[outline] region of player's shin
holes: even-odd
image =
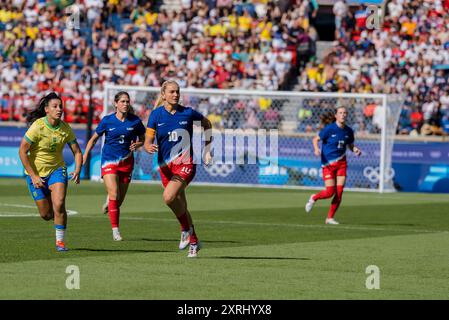
[[[328,219],[333,219],[334,216],[339,207],[342,200],[342,196],[344,188],[344,186],[339,185],[336,187],[337,191],[332,201],[330,209],[328,213]]]
[[[108,204],[108,213],[110,220],[112,228],[118,228],[119,226],[119,220],[120,210],[118,205],[118,201],[116,200],[109,199]]]

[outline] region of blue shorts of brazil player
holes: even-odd
[[[68,182],[67,171],[66,167],[61,167],[56,170],[52,172],[49,176],[45,177],[41,177],[44,181],[44,187],[40,188],[35,188],[33,184],[32,180],[28,174],[25,180],[27,180],[28,188],[35,202],[36,201],[41,200],[46,198],[50,193],[49,186],[56,183],[62,183],[67,184]]]

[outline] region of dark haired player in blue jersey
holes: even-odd
[[[322,117],[322,122],[326,125],[313,140],[314,152],[316,156],[321,156],[322,171],[326,189],[318,193],[311,196],[305,207],[306,212],[310,212],[314,204],[318,200],[333,197],[332,203],[325,222],[327,224],[340,224],[333,218],[342,200],[343,191],[346,180],[347,170],[346,152],[347,146],[356,156],[361,156],[361,150],[354,145],[354,133],[352,129],[345,124],[348,113],[344,107],[338,107],[335,113]],[[317,142],[322,141],[322,149],[321,151]]]
[[[179,105],[180,93],[179,85],[174,81],[169,80],[162,84],[160,97],[155,104],[155,109],[151,112],[148,122],[144,149],[150,153],[158,152],[158,160],[160,175],[164,188],[163,199],[176,216],[181,226],[181,238],[179,249],[184,249],[190,244],[188,257],[196,257],[200,246],[190,214],[188,210],[185,189],[195,176],[196,166],[193,161],[192,144],[193,123],[199,121],[206,132],[206,143],[204,157],[204,161],[206,165],[210,163],[212,159],[210,151],[211,135],[210,131],[211,127],[210,121],[201,114],[191,108]],[[153,143],[157,140],[157,145]]]
[[[103,118],[98,125],[93,135],[87,144],[82,163],[86,163],[87,158],[91,150],[96,143],[100,136],[105,135],[105,142],[102,149],[101,162],[101,175],[104,181],[108,195],[108,212],[110,220],[112,226],[113,240],[118,241],[122,240],[119,229],[119,225],[120,207],[124,200],[132,177],[132,173],[134,166],[134,159],[133,152],[143,145],[145,136],[145,128],[140,118],[133,114],[129,94],[123,91],[116,94],[114,99],[116,112],[108,115]]]

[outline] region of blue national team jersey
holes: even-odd
[[[116,164],[130,156],[131,152],[129,149],[132,141],[136,142],[137,138],[145,134],[145,128],[140,118],[132,114],[128,114],[127,118],[123,122],[118,119],[114,113],[113,113],[106,116],[101,120],[96,129],[96,133],[100,136],[105,134],[105,142],[102,150],[101,163],[102,167],[111,164]]]
[[[322,146],[321,159],[322,166],[326,166],[337,161],[345,157],[347,146],[354,143],[354,135],[353,131],[350,127],[346,125],[342,128],[338,127],[336,123],[334,122],[326,126],[320,131],[319,136],[322,142]]]
[[[172,114],[166,110],[162,105],[151,112],[148,122],[147,129],[154,129],[158,147],[158,161],[159,165],[163,165],[168,164],[186,151],[190,151],[190,155],[193,157],[192,150],[193,121],[201,121],[204,117],[202,114],[196,111],[191,108],[178,105],[176,112]]]

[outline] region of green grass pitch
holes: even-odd
[[[70,183],[66,208],[79,214],[69,216],[66,242],[70,252],[58,253],[54,248],[54,229],[51,223],[31,214],[37,212],[23,179],[0,179],[0,299],[284,299],[449,299],[449,195],[396,193],[388,194],[345,192],[342,204],[335,218],[342,223],[338,226],[323,225],[330,201],[318,202],[310,214],[305,213],[304,206],[311,192],[294,190],[190,186],[187,191],[190,209],[203,247],[197,259],[187,259],[187,251],[178,251],[179,225],[174,216],[162,202],[162,186],[132,183],[121,212],[121,232],[125,242],[113,242],[108,217],[101,213],[101,206],[106,197],[103,184],[83,181],[79,186]],[[65,269],[72,265],[78,266],[80,273],[80,289],[67,290],[66,281],[70,275]],[[380,288],[368,290],[365,286],[370,274],[365,271],[372,264],[380,269]]]

